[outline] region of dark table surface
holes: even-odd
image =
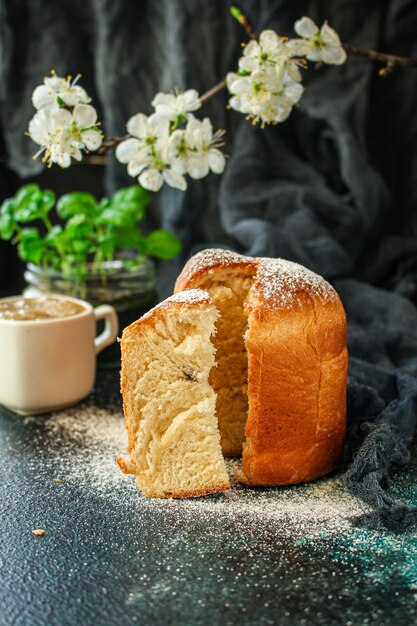
[[[184,501],[145,499],[136,488],[132,477],[120,474],[114,459],[126,444],[118,390],[118,370],[99,371],[94,393],[82,404],[54,415],[25,418],[0,410],[0,513],[1,535],[0,564],[0,625],[34,626],[154,624],[160,625],[309,624],[413,624],[417,618],[417,546],[415,534],[398,535],[360,529],[351,523],[364,507],[344,492],[336,475],[309,485],[282,489],[251,489],[236,483],[228,493]],[[414,462],[406,472],[395,477],[393,487],[399,497],[409,501],[416,501],[417,454],[413,454]],[[32,529],[45,529],[45,536],[33,536]],[[236,462],[229,462],[231,472]]]

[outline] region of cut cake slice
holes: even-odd
[[[137,486],[148,496],[177,498],[203,495],[226,490],[230,485],[221,449],[216,413],[216,395],[209,383],[209,374],[215,363],[215,349],[210,340],[219,314],[210,296],[201,289],[189,289],[168,298],[124,330],[121,341],[122,360],[121,387],[128,437],[129,458],[118,457],[117,461],[123,472],[136,474]]]

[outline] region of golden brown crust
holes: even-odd
[[[249,407],[243,456],[243,472],[240,479],[250,485],[283,485],[313,480],[333,470],[339,462],[345,436],[347,359],[346,340],[346,316],[341,302],[335,290],[321,277],[297,264],[279,259],[254,259],[223,250],[207,250],[198,254],[187,263],[176,282],[175,291],[192,287],[198,287],[221,272],[251,270],[254,275],[254,281],[245,306],[249,324],[246,339],[249,363],[248,384]]]
[[[272,333],[271,325],[256,315],[256,307],[249,316],[249,329],[247,339],[249,362],[249,376],[248,385],[249,407],[243,456],[243,468],[242,481],[254,485],[285,485],[313,480],[334,470],[340,459],[345,435],[347,359],[346,340],[346,322],[343,308],[338,298],[324,303],[310,298],[303,307],[277,313]]]
[[[201,289],[185,289],[168,298],[151,309],[140,318],[124,329],[121,341],[125,340],[130,335],[134,337],[139,328],[143,326],[154,326],[155,321],[160,319],[160,315],[165,309],[169,308],[173,309],[186,307],[195,308],[209,303],[214,304],[209,294]]]
[[[116,456],[116,461],[119,467],[124,474],[136,474],[137,470],[135,465],[131,459],[127,459],[121,455]]]
[[[310,296],[322,302],[337,300],[338,296],[333,287],[321,276],[296,263],[282,259],[247,257],[231,251],[222,249],[206,249],[193,256],[186,264],[175,282],[174,294],[178,295],[182,290],[196,289],[208,279],[216,277],[216,273],[228,270],[238,273],[242,272],[254,275],[254,281],[251,289],[252,295],[252,301],[255,305],[258,314],[268,315],[277,310],[286,309],[302,308]]]
[[[194,288],[218,270],[222,270],[226,268],[243,271],[256,267],[257,259],[244,256],[228,250],[218,249],[208,249],[202,251],[191,258],[186,264],[177,279],[174,290],[174,295],[186,289]]]
[[[160,498],[168,499],[173,498],[178,499],[194,497],[199,497],[209,495],[216,493],[225,491],[231,488],[229,483],[220,483],[209,488],[203,488],[198,490],[194,490],[186,492],[185,491],[177,492],[173,490],[172,492],[161,494],[163,493],[148,491],[144,492],[147,497]]]

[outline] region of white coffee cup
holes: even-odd
[[[33,320],[0,319],[0,404],[17,413],[27,415],[53,411],[75,404],[87,395],[93,387],[96,369],[96,354],[115,341],[118,330],[118,321],[116,312],[111,306],[103,305],[94,309],[90,304],[82,300],[53,294],[53,298],[63,299],[80,305],[81,311],[76,314],[65,317]],[[103,332],[96,338],[96,322],[103,319],[106,323]],[[15,300],[21,296],[0,299],[0,303]]]

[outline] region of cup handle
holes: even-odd
[[[97,355],[100,352],[105,348],[110,345],[116,340],[119,327],[117,314],[113,307],[106,305],[101,305],[94,309],[94,314],[96,321],[103,319],[105,320],[105,326],[103,332],[95,338],[95,351]]]

